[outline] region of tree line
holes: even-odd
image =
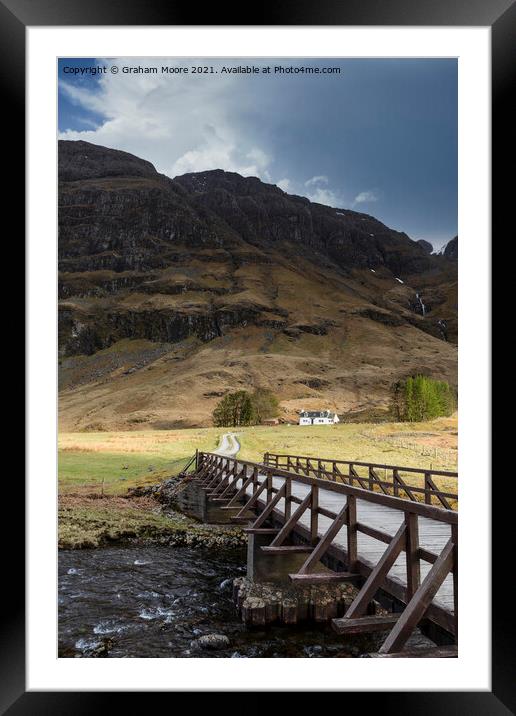
[[[457,409],[457,398],[456,391],[445,381],[438,380],[422,375],[415,375],[395,384],[393,390],[393,402],[395,415],[399,421],[418,422],[432,419],[437,417],[450,415]]]
[[[260,424],[265,420],[277,417],[279,410],[279,401],[270,389],[258,388],[252,393],[244,390],[228,393],[217,404],[212,414],[213,424],[217,427],[236,427]]]

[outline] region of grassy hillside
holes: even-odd
[[[279,397],[282,418],[295,420],[299,410],[328,408],[341,414],[367,420],[388,417],[392,385],[397,381],[420,372],[456,385],[457,347],[441,340],[420,329],[425,322],[416,316],[410,319],[416,324],[390,325],[391,314],[368,304],[368,282],[381,280],[363,275],[363,283],[348,281],[348,290],[361,291],[365,296],[349,295],[341,288],[319,298],[313,284],[306,279],[283,283],[281,290],[281,304],[303,329],[293,327],[283,330],[267,325],[235,328],[207,343],[193,337],[171,344],[126,339],[94,354],[63,358],[60,363],[60,393],[59,408],[60,430],[67,431],[167,430],[211,425],[211,412],[222,395],[243,388],[268,387]],[[394,280],[385,278],[382,286],[374,287],[388,297]],[[305,295],[316,297],[310,310],[298,300]],[[392,306],[402,291],[410,292],[406,287],[393,287]]]

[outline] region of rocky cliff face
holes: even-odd
[[[458,237],[456,236],[445,245],[443,252],[444,257],[450,260],[458,260]]]
[[[433,250],[433,245],[429,242],[425,240],[421,239],[417,241],[417,242],[422,249],[428,254],[432,254]]]
[[[157,173],[150,163],[126,153],[81,142],[59,142],[59,348],[63,360],[61,371],[65,393],[94,380],[115,383],[118,375],[92,365],[114,365],[104,357],[128,340],[160,344],[159,361],[169,361],[168,376],[173,382],[185,368],[187,359],[205,350],[233,349],[261,364],[268,357],[282,355],[285,367],[292,359],[303,362],[315,352],[332,350],[350,340],[370,352],[362,332],[381,330],[381,342],[393,339],[394,331],[413,332],[415,344],[430,341],[438,353],[454,350],[444,344],[438,321],[446,320],[449,342],[456,336],[456,268],[446,257],[429,255],[425,247],[365,214],[311,203],[306,198],[289,195],[273,185],[219,170],[186,175],[172,179]],[[206,394],[225,392],[238,370],[221,371],[215,359],[213,384]],[[294,375],[287,391],[269,378],[288,400],[297,400],[290,386],[316,385],[302,373]],[[142,357],[135,359],[139,370],[151,368]],[[202,416],[210,413],[210,400],[203,400]],[[157,355],[146,343],[144,355]],[[420,296],[425,300],[426,314],[422,315]],[[262,382],[267,379],[260,374],[250,382]]]

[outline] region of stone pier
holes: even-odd
[[[262,547],[269,547],[277,531],[273,529],[248,533],[248,546],[247,575],[234,580],[234,600],[239,614],[246,625],[262,625],[274,623],[294,624],[310,620],[317,622],[326,622],[336,617],[343,616],[356,590],[352,585],[345,583],[301,585],[292,583],[289,575],[298,571],[306,559],[308,547],[304,545],[291,545],[285,550],[273,551],[263,550]],[[315,570],[320,573],[329,569],[319,562]]]
[[[277,623],[294,624],[308,621],[325,622],[344,615],[347,607],[351,604],[353,587],[349,584],[315,585],[300,586],[267,582],[254,582],[245,576],[233,580],[233,597],[239,614],[246,625],[255,626]]]

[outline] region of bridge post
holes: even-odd
[[[358,557],[358,551],[357,547],[358,543],[357,536],[357,520],[356,497],[347,494],[347,549],[348,569],[351,573],[355,571]]]
[[[311,488],[311,506],[310,529],[310,536],[311,544],[314,545],[318,542],[318,523],[319,501],[319,489],[315,484]]]
[[[418,516],[412,513],[405,513],[406,541],[406,561],[407,597],[407,601],[410,600],[420,585],[419,537]]]

